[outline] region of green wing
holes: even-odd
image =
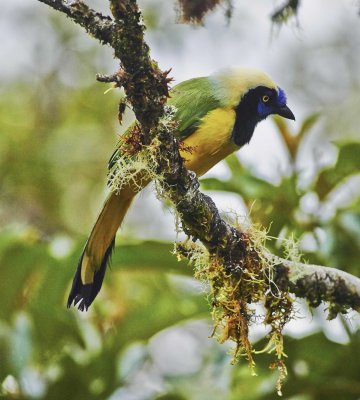
[[[207,77],[201,77],[185,81],[175,86],[170,93],[171,98],[168,100],[168,104],[176,107],[177,109],[176,118],[179,122],[177,137],[182,140],[191,135],[199,126],[203,117],[212,110],[220,107],[220,102],[213,95],[213,90]]]
[[[201,119],[210,111],[219,107],[220,103],[213,95],[213,91],[210,83],[208,77],[202,77],[198,78],[194,78],[180,83],[172,88],[170,92],[170,98],[167,103],[176,107],[177,109],[175,116],[179,122],[179,126],[176,135],[180,140],[182,140],[189,136],[197,129],[201,122]],[[119,157],[119,148],[118,146],[110,158],[108,165],[109,170],[111,170]],[[124,135],[132,129],[133,125],[132,124]]]

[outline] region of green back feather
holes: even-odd
[[[168,101],[169,106],[170,105],[177,107],[176,118],[179,122],[177,137],[182,140],[191,135],[199,126],[203,117],[210,111],[220,107],[220,101],[214,97],[214,91],[208,78],[206,77],[201,77],[188,80],[178,84],[170,92],[171,97]]]

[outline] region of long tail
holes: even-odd
[[[101,288],[107,265],[110,259],[115,242],[115,235],[125,216],[136,194],[140,190],[134,190],[130,185],[122,189],[118,193],[112,192],[108,196],[86,243],[78,264],[76,272],[68,299],[67,306],[70,307],[73,303],[80,311],[87,310],[99,292]]]

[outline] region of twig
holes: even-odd
[[[98,12],[92,9],[83,2],[79,0],[69,2],[65,0],[39,0],[39,1],[48,5],[54,9],[64,13],[76,23],[83,27],[90,35],[98,39],[103,44],[108,44],[112,45],[112,33],[114,26],[114,22],[109,16],[105,16]]]
[[[329,319],[333,318],[340,312],[345,312],[350,308],[356,311],[360,312],[360,279],[344,271],[334,268],[291,261],[276,256],[270,253],[264,254],[272,264],[274,263],[276,272],[274,280],[281,287],[286,286],[287,290],[299,297],[306,298],[310,306],[315,307],[319,306],[322,301],[329,303]]]

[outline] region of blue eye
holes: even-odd
[[[269,101],[270,97],[268,95],[264,95],[262,98],[262,100],[265,104],[266,103]]]

